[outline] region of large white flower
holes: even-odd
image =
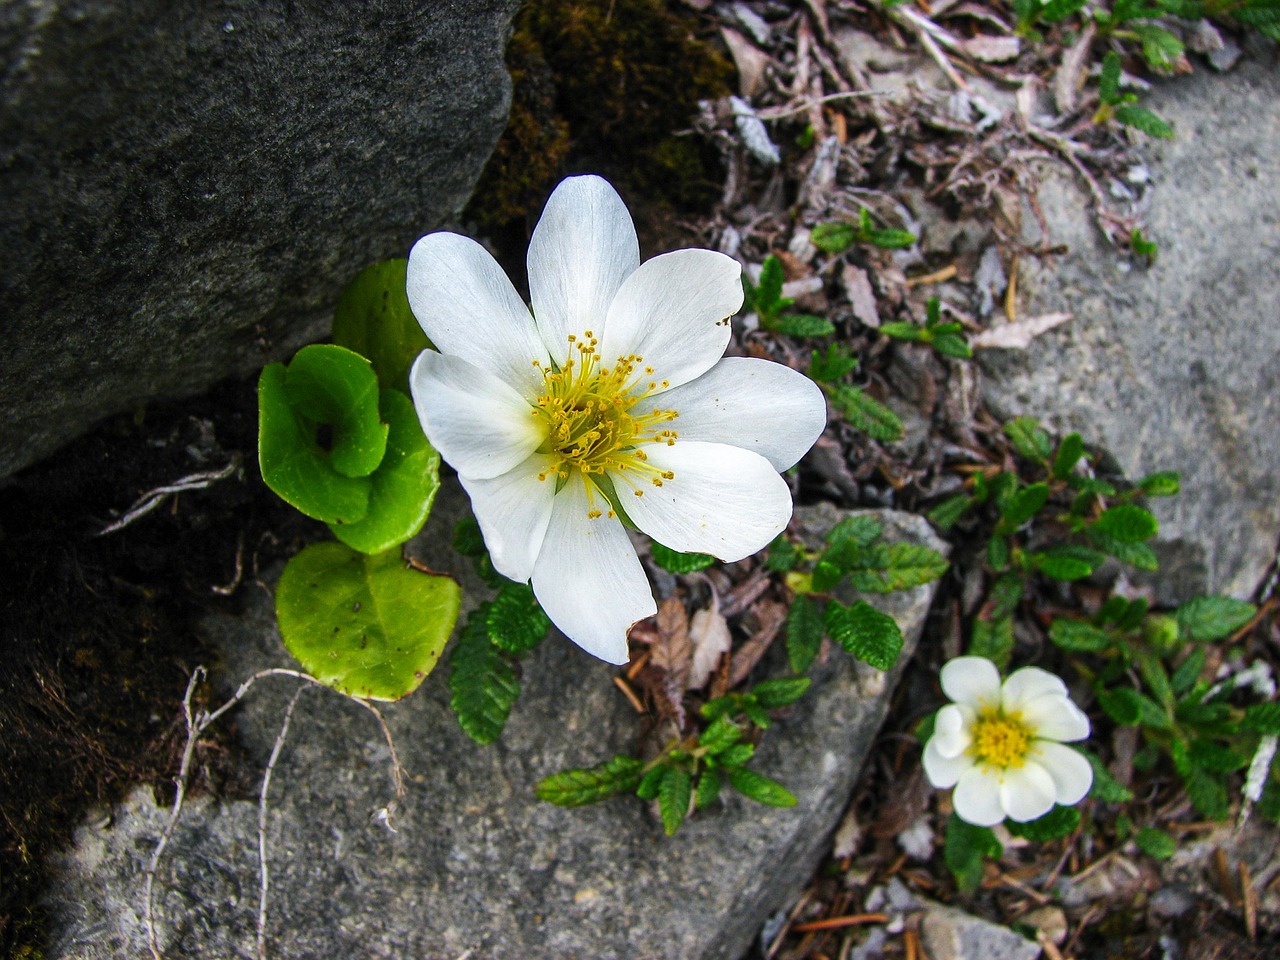
[[[758,359],[724,358],[732,316],[742,305],[741,268],[735,260],[710,250],[683,249],[640,263],[636,233],[627,208],[607,181],[588,175],[564,180],[551,196],[531,239],[528,261],[532,314],[494,259],[476,241],[445,231],[420,238],[409,257],[407,293],[414,313],[439,352],[424,351],[411,370],[411,390],[424,430],[466,488],[496,569],[511,580],[528,581],[552,621],[585,651],[614,664],[628,661],[627,630],[656,610],[651,590],[619,514],[669,548],[736,561],[760,550],[785,528],[793,510],[789,489],[779,474],[802,457],[825,427],[825,400],[813,381],[785,366]]]
[[[1037,819],[1058,804],[1072,805],[1082,800],[1092,786],[1093,772],[1087,759],[1063,743],[1085,739],[1090,731],[1088,717],[1070,700],[1063,680],[1035,666],[1015,670],[1002,684],[996,666],[984,657],[964,656],[945,663],[940,675],[942,689],[953,702],[938,711],[934,732],[923,752],[924,769],[931,783],[940,789],[954,786],[953,803],[957,816],[978,826],[992,826],[1007,818],[1023,822]]]

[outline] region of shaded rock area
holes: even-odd
[[[1041,236],[1034,217],[1027,217],[1028,244],[1067,244],[1067,254],[1036,262],[1023,258],[1019,288],[1026,316],[1066,309],[1075,320],[1039,338],[1025,351],[984,352],[986,398],[1005,418],[1028,413],[1062,434],[1073,430],[1112,455],[1130,479],[1164,468],[1182,472],[1182,494],[1151,503],[1161,522],[1161,565],[1157,599],[1170,604],[1207,591],[1249,596],[1264,577],[1280,538],[1280,284],[1280,213],[1274,193],[1280,178],[1280,80],[1271,46],[1226,75],[1198,74],[1157,86],[1143,102],[1173,125],[1177,139],[1145,146],[1151,180],[1148,235],[1159,244],[1158,259],[1148,268],[1136,267],[1124,254],[1106,246],[1091,223],[1088,194],[1060,168],[1047,169],[1039,200],[1048,221],[1048,236]]]
[[[419,5],[387,0],[355,5],[304,1],[276,9],[252,3],[19,1],[0,7],[0,255],[4,263],[0,310],[5,333],[0,386],[0,479],[41,458],[100,419],[152,398],[192,395],[224,376],[246,374],[324,334],[337,294],[359,269],[378,259],[404,255],[414,239],[462,209],[506,121],[511,86],[502,60],[509,24],[521,0],[443,0]]]
[[[890,692],[921,631],[934,588],[928,586],[874,601],[900,621],[909,642],[896,670],[887,677],[837,652],[814,671],[815,686],[793,711],[770,728],[753,766],[792,788],[800,803],[793,809],[764,808],[727,791],[716,806],[695,816],[671,840],[635,797],[568,811],[540,802],[531,793],[538,779],[569,766],[589,766],[634,748],[638,718],[610,681],[612,671],[561,638],[551,637],[525,661],[524,692],[500,741],[482,749],[466,739],[449,710],[443,671],[410,698],[383,710],[412,783],[389,832],[376,818],[392,795],[386,743],[369,714],[326,690],[304,689],[273,779],[267,831],[270,873],[269,955],[278,958],[406,957],[571,960],[694,958],[737,960],[772,912],[787,907],[812,875],[884,716]],[[161,942],[167,956],[253,957],[258,889],[256,802],[202,800],[188,806],[160,869],[156,888]],[[82,828],[48,903],[54,916],[49,957],[93,960],[146,954],[142,875],[168,813],[138,791],[106,820]],[[267,593],[257,590],[241,616],[212,615],[205,624],[224,653],[223,682],[231,685],[261,666],[286,664]],[[249,749],[264,763],[297,683],[269,677],[234,718]],[[438,569],[452,559],[430,548],[448,535],[463,498],[449,486],[415,548]],[[888,536],[946,549],[921,518],[894,512],[877,512]],[[844,514],[826,505],[797,511],[813,536],[819,536]],[[455,567],[470,601],[484,590],[466,570]]]

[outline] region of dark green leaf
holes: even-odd
[[[1156,828],[1146,827],[1139,830],[1134,838],[1137,845],[1143,852],[1158,860],[1169,860],[1177,850],[1176,841],[1167,833]]]
[[[1104,105],[1116,105],[1120,100],[1119,84],[1121,76],[1121,63],[1119,55],[1114,51],[1109,51],[1104,57],[1099,78],[1099,98]]]
[[[1162,662],[1151,652],[1138,648],[1134,653],[1134,659],[1139,672],[1147,686],[1157,701],[1165,708],[1171,708],[1174,702],[1174,694],[1166,671]]]
[[[529,584],[507,582],[488,606],[485,620],[490,639],[497,646],[510,653],[521,654],[533,649],[545,636],[551,625],[550,621],[538,603]]]
[[[313,424],[323,424],[332,427],[327,456],[329,466],[343,476],[352,478],[369,476],[376,468],[384,456],[388,429],[379,416],[379,389],[377,377],[368,361],[358,354],[333,344],[313,344],[298,351],[288,365],[284,386],[288,401],[295,414]]]
[[[1051,442],[1047,433],[1039,427],[1038,421],[1030,417],[1023,416],[1006,423],[1002,428],[1018,452],[1023,456],[1032,460],[1043,461],[1048,458],[1052,450]]]
[[[973,499],[968,494],[960,493],[951,497],[930,509],[927,514],[927,518],[941,530],[945,532],[950,530],[963,514],[969,510],[973,503]]]
[[[827,346],[825,353],[817,351],[813,353],[808,372],[809,376],[817,382],[834,382],[856,369],[859,363],[858,359],[851,355],[847,347],[839,343],[833,343]]]
[[[452,541],[453,548],[462,555],[470,557],[477,557],[487,552],[478,521],[471,517],[467,517],[459,521],[455,526]]]
[[[1147,543],[1126,543],[1109,536],[1093,527],[1086,530],[1089,537],[1097,547],[1122,562],[1141,570],[1152,572],[1158,569],[1158,560],[1152,548]]]
[[[1030,553],[1028,558],[1034,568],[1049,577],[1064,581],[1075,581],[1089,576],[1105,559],[1105,554],[1087,547],[1068,545],[1060,545],[1041,551]]]
[[[709,807],[718,797],[722,786],[723,778],[720,769],[710,768],[703,771],[697,782],[694,793],[694,807],[699,810]]]
[[[761,315],[773,313],[782,298],[782,288],[784,280],[784,273],[782,264],[778,257],[771,254],[763,262],[759,280],[754,289],[754,304],[757,312]]]
[[[432,346],[411,311],[406,294],[407,260],[397,259],[373,264],[362,271],[343,291],[335,309],[332,332],[334,342],[369,359],[383,387],[409,394],[408,373],[418,354]]]
[[[836,643],[849,653],[880,670],[888,670],[894,665],[903,645],[901,630],[893,618],[875,609],[864,601],[858,601],[849,607],[832,600],[827,606],[824,616],[824,622],[828,633]]]
[[[1098,692],[1099,704],[1107,715],[1118,724],[1136,726],[1144,716],[1138,692],[1128,687],[1122,687],[1110,690],[1101,688]]]
[[[452,694],[450,704],[463,730],[475,741],[482,744],[490,743],[501,734],[511,707],[520,694],[520,683],[510,661],[490,640],[486,620],[488,604],[481,604],[469,616],[449,659],[451,669],[448,683]]]
[[[1053,809],[1036,820],[1025,822],[1006,820],[1006,827],[1012,835],[1040,843],[1053,841],[1069,836],[1079,825],[1082,819],[1079,810],[1071,806],[1056,805]]]
[[[1106,631],[1087,622],[1058,618],[1051,622],[1049,634],[1051,641],[1060,648],[1069,652],[1099,652],[1113,645],[1114,641]]]
[[[1014,646],[1013,624],[1011,617],[1006,616],[990,620],[976,619],[973,624],[969,647],[967,653],[973,656],[980,656],[990,660],[1001,670],[1007,668]]]
[[[970,359],[973,355],[972,349],[962,335],[954,333],[939,333],[933,339],[932,346],[940,354],[959,359]]]
[[[1145,542],[1157,534],[1159,526],[1155,517],[1144,508],[1131,504],[1121,504],[1104,511],[1092,525],[1091,530],[1121,543],[1131,544]]]
[[[764,805],[775,807],[791,807],[796,805],[798,799],[783,785],[754,771],[741,767],[733,767],[724,771],[732,786],[740,793]]]
[[[679,575],[687,574],[702,570],[716,563],[715,557],[701,553],[682,553],[671,549],[656,541],[652,541],[650,555],[657,565],[668,572]]]
[[[1170,680],[1172,688],[1177,695],[1181,696],[1193,687],[1204,667],[1206,657],[1205,648],[1196,646],[1192,648],[1188,655],[1175,670]]]
[[[873,516],[864,514],[842,518],[825,537],[827,543],[834,546],[847,543],[859,550],[869,547],[882,536],[883,527]]]
[[[908,231],[898,229],[886,228],[884,229],[874,229],[868,232],[866,238],[869,243],[881,249],[907,249],[914,245],[917,238]]]
[[[895,321],[881,324],[878,329],[881,334],[895,339],[918,342],[926,339],[928,335],[925,329],[913,323]]]
[[[1160,471],[1145,476],[1139,482],[1138,487],[1145,495],[1158,497],[1175,495],[1179,493],[1181,476],[1178,471]]]
[[[995,535],[988,541],[987,550],[988,563],[992,569],[998,572],[1003,571],[1008,568],[1010,559],[1010,547],[1007,537],[1000,535]]]
[[[836,384],[826,387],[832,403],[850,425],[874,439],[882,441],[896,441],[902,436],[903,428],[901,421],[892,411],[859,389],[845,384]]]
[[[788,613],[786,628],[786,644],[791,670],[797,674],[803,674],[809,669],[820,648],[824,633],[822,612],[816,603],[806,596],[796,596]]]
[[[1127,803],[1133,799],[1134,793],[1116,780],[1097,755],[1087,750],[1076,748],[1090,763],[1093,770],[1093,783],[1089,793],[1090,797],[1103,803]]]
[[[1128,104],[1123,104],[1116,107],[1114,115],[1117,121],[1125,125],[1139,130],[1153,137],[1163,139],[1173,139],[1175,135],[1173,129],[1160,117],[1148,109]]]
[[[973,893],[982,881],[984,859],[999,857],[1003,849],[999,841],[990,828],[973,825],[963,820],[953,812],[947,823],[944,847],[944,861],[952,873],[961,892]]]
[[[1138,36],[1141,43],[1144,58],[1151,67],[1160,71],[1169,71],[1184,54],[1185,50],[1181,41],[1167,30],[1153,24],[1136,24],[1132,29]]]
[[[741,766],[749,761],[754,753],[754,746],[749,743],[738,743],[726,750],[716,758],[720,766],[727,769]]]
[[[635,790],[641,781],[642,761],[628,756],[618,755],[608,761],[593,768],[566,770],[545,778],[536,785],[535,792],[540,799],[564,807],[574,807],[592,803]]]
[[[1063,438],[1054,456],[1052,467],[1052,475],[1058,479],[1064,479],[1073,472],[1073,469],[1085,452],[1083,440],[1079,433],[1072,433]]]
[[[1036,515],[1046,504],[1049,492],[1047,484],[1043,482],[1029,485],[1017,491],[1001,510],[1002,520],[1008,528],[1017,529]]]
[[[1048,23],[1059,23],[1083,9],[1087,0],[1048,0],[1040,11],[1039,18]]]
[[[1174,615],[1184,635],[1198,642],[1211,642],[1227,638],[1246,624],[1256,612],[1256,607],[1250,603],[1228,597],[1208,596],[1193,599],[1177,608]]]
[[[1229,806],[1225,786],[1220,776],[1194,768],[1184,775],[1184,785],[1195,809],[1206,818],[1216,820],[1225,820],[1229,814]]]
[[[801,558],[801,552],[798,547],[786,538],[785,534],[780,534],[776,539],[770,543],[765,564],[766,568],[772,572],[781,573],[786,572],[794,568]]]
[[[991,596],[991,606],[989,612],[990,619],[996,619],[1008,617],[1015,611],[1022,598],[1025,588],[1025,581],[1021,574],[1014,572],[1010,572],[1001,576],[992,587]]]
[[[1249,758],[1211,739],[1201,738],[1190,742],[1187,753],[1188,760],[1192,766],[1211,772],[1220,773],[1231,773],[1242,769],[1249,764]]]
[[[659,784],[658,797],[660,814],[665,834],[672,837],[678,830],[688,813],[692,796],[692,787],[691,776],[688,771],[678,768],[667,768]]]
[[[806,338],[826,336],[835,332],[835,327],[829,320],[809,314],[783,314],[768,326],[773,331],[789,336]]]
[[[762,708],[770,710],[777,709],[791,704],[799,700],[811,686],[811,680],[806,677],[782,677],[765,680],[753,687],[750,692]]]
[[[810,242],[819,249],[825,252],[833,254],[839,254],[850,248],[857,241],[858,231],[855,225],[846,223],[825,223],[814,226],[810,235]]]
[[[739,741],[742,736],[742,730],[727,717],[719,717],[699,736],[699,745],[706,750],[709,755],[715,755],[721,753]]]
[[[939,553],[922,545],[902,542],[886,545],[884,550],[873,551],[865,567],[852,573],[851,581],[856,589],[863,592],[887,593],[909,589],[935,581],[945,573],[949,565],[947,560]]]
[[[636,794],[640,799],[648,801],[657,798],[659,787],[667,769],[665,765],[657,765],[646,772],[636,788]]]
[[[1268,702],[1247,707],[1240,725],[1242,730],[1246,730],[1263,734],[1274,735],[1280,734],[1280,702]]]

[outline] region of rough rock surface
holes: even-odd
[[[338,4],[309,0],[285,5],[154,0],[126,4],[85,0],[17,0],[0,6],[0,139],[0,315],[4,333],[0,395],[0,478],[40,458],[102,418],[154,397],[195,394],[222,376],[245,374],[322,335],[339,291],[365,264],[405,254],[413,240],[462,208],[505,123],[511,89],[502,58],[510,20],[521,0],[447,0]]]
[[[759,770],[785,782],[800,798],[796,809],[765,809],[726,790],[724,802],[692,818],[672,840],[634,797],[567,811],[536,801],[531,790],[539,778],[568,766],[588,766],[633,748],[637,717],[609,680],[613,671],[553,636],[525,661],[524,690],[501,740],[480,749],[463,736],[449,710],[443,672],[406,701],[384,710],[412,783],[390,832],[371,817],[391,798],[386,745],[369,715],[326,690],[307,689],[302,694],[272,784],[268,830],[270,877],[268,945],[272,958],[456,958],[467,953],[490,960],[666,960],[670,958],[737,960],[769,914],[787,906],[807,881],[848,798],[896,681],[835,652],[794,714],[771,727],[756,762]],[[162,865],[157,886],[161,937],[167,956],[253,957],[258,880],[255,802],[200,802],[188,807]],[[53,935],[49,957],[91,960],[145,955],[142,873],[167,814],[140,791],[103,823],[83,827],[52,897]],[[225,652],[224,677],[230,683],[265,665],[286,663],[266,594],[258,591],[241,618],[213,617],[206,624]],[[296,683],[273,677],[251,696],[235,720],[250,749],[265,761]],[[874,601],[897,616],[913,649],[933,592],[929,586]],[[918,516],[878,513],[889,536],[945,547]],[[419,548],[446,537],[457,498],[441,498]],[[801,512],[817,536],[841,515],[829,506]],[[465,595],[475,598],[477,584],[468,577]]]
[[[1087,194],[1058,171],[1048,175],[1040,195],[1052,244],[1066,243],[1068,254],[1022,269],[1020,289],[1024,317],[1062,309],[1076,314],[1073,321],[1037,339],[1027,351],[989,351],[983,354],[987,400],[1005,417],[1029,413],[1062,433],[1074,430],[1110,453],[1131,479],[1160,468],[1182,471],[1183,493],[1152,504],[1161,522],[1160,600],[1173,603],[1203,591],[1250,595],[1275,555],[1280,529],[1280,275],[1280,214],[1274,192],[1280,177],[1280,72],[1262,55],[1221,76],[1205,71],[1158,85],[1143,101],[1174,126],[1177,138],[1145,147],[1153,182],[1148,235],[1160,244],[1158,259],[1149,269],[1131,267],[1123,255],[1105,245],[1090,223]],[[1031,245],[1044,241],[1030,217]]]

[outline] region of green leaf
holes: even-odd
[[[520,693],[520,684],[510,660],[490,641],[487,622],[488,603],[476,608],[469,616],[450,657],[451,670],[448,682],[452,695],[450,704],[464,732],[476,742],[482,744],[490,743],[501,734],[511,708]]]
[[[285,645],[306,671],[326,685],[349,696],[377,700],[397,700],[412,692],[434,667],[456,623],[460,601],[459,585],[451,578],[426,574],[406,567],[396,550],[368,557],[339,543],[325,542],[306,547],[288,562],[277,586],[275,604],[281,635]]]
[[[698,742],[700,747],[704,748],[708,754],[713,756],[723,752],[740,740],[742,736],[742,730],[727,717],[718,717],[700,736]]]
[[[1240,725],[1242,730],[1260,733],[1266,735],[1275,735],[1280,734],[1280,702],[1268,702],[1247,707]]]
[[[749,743],[738,743],[726,750],[716,758],[721,767],[728,769],[741,766],[749,761],[754,754],[754,746]]]
[[[417,356],[432,345],[411,311],[406,294],[406,259],[395,259],[371,265],[358,274],[342,293],[335,309],[332,334],[334,343],[360,354],[369,360],[382,386],[409,394],[408,373]]]
[[[1245,625],[1255,615],[1256,607],[1251,603],[1227,597],[1209,596],[1192,599],[1176,609],[1174,615],[1184,635],[1198,642],[1211,642],[1227,638]]]
[[[1093,782],[1088,796],[1103,803],[1128,803],[1134,798],[1134,794],[1113,776],[1098,756],[1090,751],[1077,747],[1076,749],[1088,760],[1093,770]]]
[[[930,509],[926,515],[928,519],[944,532],[949,531],[970,508],[973,504],[973,500],[968,494],[958,493]]]
[[[1138,486],[1144,495],[1159,497],[1177,495],[1180,491],[1181,474],[1177,471],[1159,471],[1147,475],[1139,481]]]
[[[1042,461],[1048,458],[1052,450],[1051,442],[1047,433],[1039,427],[1038,420],[1023,415],[1005,424],[1003,430],[1019,453],[1028,459]]]
[[[778,257],[771,254],[763,262],[758,284],[754,287],[754,305],[758,314],[771,316],[776,313],[782,298],[782,290],[784,275],[782,264]]]
[[[1006,820],[1006,827],[1012,835],[1020,837],[1036,842],[1049,842],[1067,837],[1079,826],[1081,819],[1080,811],[1072,806],[1055,805],[1050,811],[1036,820],[1025,822]]]
[[[641,781],[643,765],[640,760],[625,755],[618,755],[610,760],[593,768],[568,770],[546,777],[536,785],[535,792],[539,799],[564,807],[575,807],[593,803],[634,790]]]
[[[917,239],[915,235],[905,230],[886,228],[882,229],[878,228],[869,231],[866,236],[866,241],[881,249],[907,249],[914,245]]]
[[[723,778],[720,769],[710,768],[703,771],[697,782],[694,792],[694,809],[701,810],[707,808],[718,798],[723,782]]]
[[[1175,135],[1174,131],[1166,122],[1153,112],[1147,109],[1129,104],[1117,105],[1114,113],[1115,119],[1121,123],[1139,130],[1153,137],[1163,139],[1173,139]]]
[[[775,807],[791,807],[797,805],[797,797],[783,785],[754,771],[741,767],[730,767],[725,772],[732,786],[740,793],[764,805]]]
[[[1009,572],[998,578],[991,591],[991,606],[989,612],[990,619],[997,619],[1010,616],[1014,613],[1024,594],[1026,586],[1024,578],[1018,572]]]
[[[1242,769],[1249,764],[1249,758],[1233,750],[1214,740],[1206,738],[1199,738],[1191,741],[1188,747],[1187,756],[1191,765],[1210,772],[1219,773],[1232,773]]]
[[[1185,52],[1182,42],[1170,32],[1153,24],[1135,24],[1132,29],[1140,39],[1144,58],[1152,68],[1161,71],[1170,71]]]
[[[1122,562],[1141,570],[1152,572],[1158,569],[1158,560],[1152,548],[1147,543],[1127,543],[1116,539],[1092,527],[1085,531],[1097,547]]]
[[[1039,15],[1040,19],[1048,23],[1060,23],[1084,8],[1086,0],[1048,0],[1041,10]]]
[[[955,333],[939,333],[933,339],[932,346],[940,354],[959,359],[972,359],[973,351],[963,336]]]
[[[491,643],[509,653],[521,654],[533,649],[545,636],[552,623],[538,603],[530,586],[524,583],[507,582],[500,589],[493,601],[486,605],[485,623]]]
[[[827,253],[838,254],[850,248],[856,241],[858,237],[858,230],[853,224],[832,222],[816,225],[810,233],[810,242],[817,248]]]
[[[673,836],[678,830],[688,813],[692,796],[692,784],[690,772],[680,768],[667,768],[659,784],[658,795],[659,809],[664,831],[667,836]]]
[[[702,570],[716,563],[715,557],[706,554],[698,553],[680,553],[661,544],[656,541],[652,541],[650,555],[658,566],[671,573],[679,575],[687,574]]]
[[[1006,536],[995,535],[988,541],[987,550],[988,563],[992,569],[998,572],[1007,569],[1010,558],[1010,547]]]
[[[1137,845],[1143,852],[1158,860],[1169,860],[1177,850],[1177,844],[1173,837],[1164,831],[1150,827],[1146,827],[1139,830],[1134,838]]]
[[[809,669],[820,648],[825,629],[821,609],[808,596],[796,596],[788,613],[786,628],[786,646],[791,670],[797,674],[803,674]]]
[[[366,514],[361,519],[348,523],[330,523],[329,528],[338,540],[364,553],[379,553],[410,539],[421,530],[429,514],[439,487],[440,457],[424,435],[412,401],[397,390],[383,390],[380,402],[381,417],[389,426],[385,454],[377,468],[369,477],[371,483]]]
[[[1042,482],[1023,487],[1015,493],[1001,509],[1002,524],[1010,529],[1016,529],[1034,517],[1046,504],[1049,492],[1047,484]]]
[[[1089,576],[1105,559],[1105,555],[1098,551],[1083,546],[1061,545],[1042,551],[1029,553],[1028,558],[1034,568],[1049,577],[1063,581],[1075,581]]]
[[[831,402],[852,427],[879,441],[896,441],[903,435],[902,421],[889,409],[859,389],[845,384],[834,384],[826,387]]]
[[[859,659],[880,670],[889,670],[895,663],[903,645],[903,638],[896,620],[860,600],[848,607],[836,601],[829,602],[824,613],[824,623],[828,633],[839,646]]]
[[[825,537],[826,542],[833,546],[848,544],[858,550],[867,549],[883,535],[883,526],[872,516],[863,514],[845,517],[837,523]]]
[[[327,453],[329,466],[343,476],[354,478],[367,476],[375,470],[384,457],[388,428],[379,418],[379,390],[377,378],[368,361],[356,353],[332,344],[315,344],[303,348],[293,357],[287,369],[284,386],[289,405],[297,416],[312,424],[332,427],[331,443]]]
[[[1152,514],[1144,508],[1131,504],[1123,504],[1106,509],[1091,526],[1090,530],[1120,543],[1129,544],[1145,542],[1157,534],[1159,527],[1158,522]]]
[[[828,345],[825,352],[814,351],[808,370],[809,377],[820,382],[831,382],[839,379],[857,368],[859,360],[851,354],[845,345],[838,343]]]
[[[657,797],[660,784],[668,768],[662,764],[649,769],[642,778],[636,788],[636,795],[641,799],[648,801]]]
[[[1012,619],[1009,615],[989,620],[978,619],[974,621],[967,653],[973,656],[980,656],[990,660],[1001,670],[1008,666],[1015,643]]]
[[[768,324],[768,328],[775,332],[794,337],[807,338],[827,336],[835,332],[835,327],[830,321],[824,318],[808,314],[783,314]]]
[[[926,330],[914,323],[908,322],[894,321],[881,324],[878,330],[881,334],[896,339],[907,341],[920,342],[927,339],[928,335]]]
[[[1107,715],[1118,724],[1133,726],[1138,725],[1143,716],[1143,712],[1138,692],[1127,686],[1114,689],[1101,689],[1097,691],[1099,704]]]
[[[770,572],[784,573],[794,568],[801,559],[801,551],[796,545],[786,538],[785,534],[780,534],[769,545],[765,566]]]
[[[972,825],[952,812],[947,824],[944,845],[944,861],[952,873],[961,892],[967,894],[976,891],[982,880],[984,859],[999,857],[1003,849],[991,828]]]
[[[768,710],[773,710],[795,703],[808,691],[812,681],[806,677],[782,677],[765,680],[753,687],[750,692],[761,707]]]
[[[467,517],[457,522],[454,529],[452,541],[452,547],[460,554],[470,557],[478,557],[486,553],[486,548],[479,524],[473,517]]]
[[[942,555],[923,545],[904,543],[878,545],[879,549],[871,550],[855,567],[851,574],[851,584],[860,592],[886,593],[910,589],[936,580],[945,573],[949,565]]]
[[[1206,656],[1205,647],[1192,647],[1189,654],[1175,670],[1170,680],[1172,688],[1177,695],[1181,696],[1191,689],[1195,684],[1204,667]]]
[[[292,406],[287,390],[287,369],[281,364],[269,364],[262,371],[258,384],[259,407],[259,459],[262,475],[269,488],[289,504],[308,516],[324,522],[354,522],[362,518],[367,511],[372,482],[367,476],[349,477],[334,469],[327,453],[317,443],[317,426],[299,415]]]
[[[1085,451],[1083,440],[1079,433],[1072,433],[1064,437],[1057,450],[1054,457],[1051,470],[1054,477],[1058,479],[1064,479],[1073,472],[1075,466],[1084,455]]]
[[[1159,658],[1149,651],[1137,648],[1134,652],[1134,658],[1139,672],[1147,687],[1161,705],[1167,709],[1172,708],[1175,697],[1166,671]]]
[[[1105,105],[1114,105],[1120,102],[1119,84],[1121,76],[1121,63],[1119,55],[1114,51],[1109,51],[1104,57],[1099,78],[1099,99]]]
[[[1196,810],[1208,819],[1225,820],[1229,814],[1229,804],[1225,787],[1220,776],[1193,768],[1183,777],[1188,796]]]
[[[1058,647],[1069,652],[1099,652],[1105,650],[1114,644],[1114,640],[1106,631],[1087,622],[1058,618],[1052,621],[1049,632],[1050,639]]]

